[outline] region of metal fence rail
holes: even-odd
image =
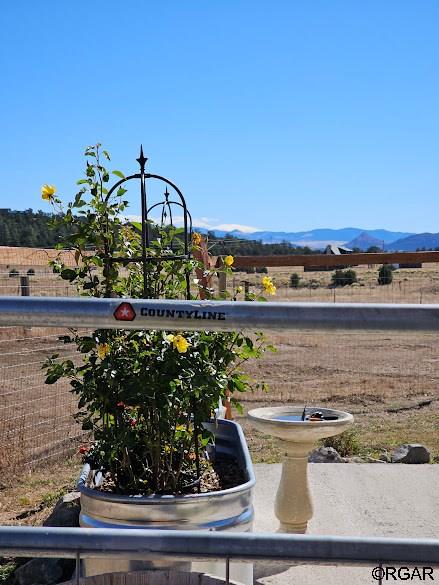
[[[199,301],[119,299],[2,297],[0,301],[0,326],[29,326],[142,329],[181,330],[210,330],[223,331],[241,329],[279,329],[283,330],[306,328],[364,330],[439,331],[439,303],[435,305],[355,303],[261,303],[222,301]]]
[[[0,554],[7,556],[15,555],[37,557],[76,558],[123,556],[141,560],[161,556],[199,560],[216,560],[227,559],[247,562],[262,561],[298,561],[313,564],[376,565],[402,563],[433,566],[439,566],[439,539],[399,539],[391,538],[323,536],[251,533],[232,533],[168,530],[115,529],[105,530],[97,529],[26,527],[4,526],[0,528]]]

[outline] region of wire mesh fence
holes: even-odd
[[[83,433],[73,417],[76,410],[76,401],[67,382],[63,380],[52,386],[45,385],[42,366],[46,358],[58,352],[60,359],[77,359],[75,349],[59,341],[58,337],[67,332],[63,329],[19,327],[1,327],[0,332],[0,470],[37,464],[50,458],[61,457],[73,451]],[[48,261],[56,255],[56,251],[24,248],[0,248],[0,296],[75,296],[74,288],[53,273]],[[66,252],[64,259],[70,265],[74,259]]]
[[[26,464],[34,464],[50,457],[61,456],[71,451],[81,434],[80,428],[75,422],[73,415],[76,410],[76,401],[70,392],[69,384],[63,381],[51,386],[45,385],[42,365],[46,358],[55,353],[60,354],[60,359],[69,357],[75,359],[73,348],[61,344],[58,339],[61,329],[58,333],[42,328],[34,328],[30,329],[13,327],[0,329],[0,352],[1,356],[0,377],[0,469],[6,466],[14,468]]]

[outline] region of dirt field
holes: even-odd
[[[262,404],[279,405],[283,404],[333,407],[347,410],[355,415],[355,427],[361,447],[361,454],[376,457],[384,451],[391,451],[395,445],[406,442],[419,442],[429,447],[433,455],[439,455],[439,339],[433,334],[382,332],[318,332],[305,331],[288,334],[267,334],[279,348],[276,354],[267,353],[261,361],[248,368],[250,375],[269,384],[271,390],[266,394],[258,392],[242,397],[246,411]],[[245,419],[241,419],[257,462],[278,461],[279,457],[273,443],[254,433]]]
[[[269,299],[273,301],[318,302],[368,302],[401,303],[439,303],[439,266],[435,264],[427,264],[421,269],[401,269],[393,271],[393,282],[389,285],[381,286],[377,284],[378,265],[372,267],[362,266],[352,268],[357,274],[358,282],[350,286],[330,288],[332,271],[326,271],[304,272],[302,267],[280,268],[268,268],[268,275],[272,277],[277,287],[277,295]],[[236,272],[233,277],[228,279],[228,291],[231,293],[246,280],[250,282],[250,290],[258,293],[261,289],[260,282],[264,274],[247,274],[243,272]],[[290,278],[293,273],[297,273],[300,278],[300,287],[295,289],[290,287]]]

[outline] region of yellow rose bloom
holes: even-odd
[[[190,344],[182,335],[178,335],[174,338],[173,343],[174,347],[178,350],[179,353],[186,353],[190,345]]]
[[[44,184],[41,189],[41,195],[43,200],[47,200],[50,201],[53,197],[56,191],[56,187],[54,185]]]
[[[202,241],[202,237],[200,233],[196,232],[195,231],[192,235],[192,243],[196,246],[200,246],[200,245]]]
[[[229,255],[224,258],[224,263],[227,267],[231,267],[233,265],[234,261],[234,257],[231,255]]]
[[[184,335],[172,335],[172,333],[168,335],[167,334],[166,338],[174,347],[178,352],[179,353],[186,353],[190,345],[189,341],[182,336]]]
[[[103,360],[108,354],[110,350],[110,347],[108,343],[102,343],[104,344],[99,344],[97,347],[97,352],[100,359]]]
[[[262,278],[262,285],[264,289],[264,292],[271,295],[275,295],[276,293],[276,287],[273,283],[270,277],[266,276]]]
[[[174,349],[177,349],[179,353],[186,353],[188,349],[191,344],[181,335],[180,334],[176,335],[171,334],[166,337],[169,342],[173,345]]]

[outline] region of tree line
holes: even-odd
[[[0,209],[0,246],[8,246],[46,248],[53,248],[67,233],[67,228],[63,227],[55,230],[50,227],[50,223],[54,216],[52,214],[30,209],[19,211],[8,209]],[[265,244],[260,241],[252,240],[242,240],[230,235],[222,237],[217,237],[214,232],[208,232],[206,236],[211,254],[216,256],[223,255],[277,255],[300,254],[310,254],[316,252],[307,247],[296,247],[287,242],[275,244]]]
[[[60,241],[61,231],[55,231],[50,228],[49,224],[54,215],[40,211],[33,211],[31,208],[23,211],[18,211],[7,209],[0,209],[0,246],[16,246],[46,248],[53,248]]]

